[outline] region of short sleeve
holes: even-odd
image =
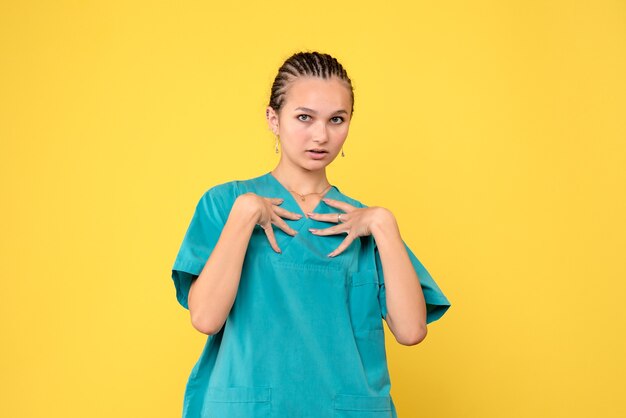
[[[427,312],[426,324],[431,323],[441,318],[451,305],[447,298],[438,286],[429,273],[405,242],[403,242],[419,279],[424,296]],[[383,269],[378,249],[376,246],[374,252],[375,253],[376,265],[378,272],[380,286],[379,291],[379,300],[381,308],[381,314],[384,319],[387,315],[386,296]]]
[[[232,183],[226,183],[211,188],[204,193],[197,204],[191,220],[173,265],[171,274],[175,287],[177,300],[184,308],[188,310],[188,294],[192,283],[199,275],[218,241],[231,209],[235,194]]]

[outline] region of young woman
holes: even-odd
[[[252,179],[232,181],[210,187],[200,199],[171,271],[179,303],[190,311],[192,326],[208,336],[206,345],[188,380],[184,399],[183,418],[250,418],[396,418],[385,352],[383,318],[399,344],[414,345],[426,338],[427,324],[440,318],[451,304],[402,238],[391,210],[379,206],[369,207],[343,193],[326,178],[326,167],[342,152],[353,113],[354,98],[351,82],[344,68],[331,55],[314,52],[299,52],[288,58],[280,68],[274,82],[266,115],[269,127],[276,136],[276,153],[281,142],[281,159],[273,170]]]

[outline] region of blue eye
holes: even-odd
[[[299,120],[304,121],[306,120],[300,119],[300,117],[304,117],[303,116],[308,118],[309,117],[311,116],[305,114],[301,114],[297,116]]]
[[[345,120],[341,117],[337,117],[339,116],[331,118],[331,120],[334,119],[338,119],[340,120],[336,123],[338,124],[344,121]]]

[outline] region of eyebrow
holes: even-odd
[[[293,110],[300,110],[315,114],[317,114],[318,113],[314,110],[309,108],[303,107],[298,107]],[[332,114],[342,113],[347,115],[348,113],[348,112],[342,109],[334,112]]]

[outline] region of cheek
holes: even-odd
[[[296,138],[301,136],[306,132],[306,128],[304,124],[289,124],[283,127],[283,132],[290,137],[296,139]]]
[[[309,137],[306,131],[302,127],[294,126],[288,126],[290,127],[285,127],[282,131],[283,136],[282,137],[286,148],[293,149],[297,149],[302,147],[308,143],[308,139]]]
[[[349,130],[349,125],[344,125],[340,127],[338,127],[335,131],[335,136],[337,140],[344,141],[346,138],[348,134]]]

